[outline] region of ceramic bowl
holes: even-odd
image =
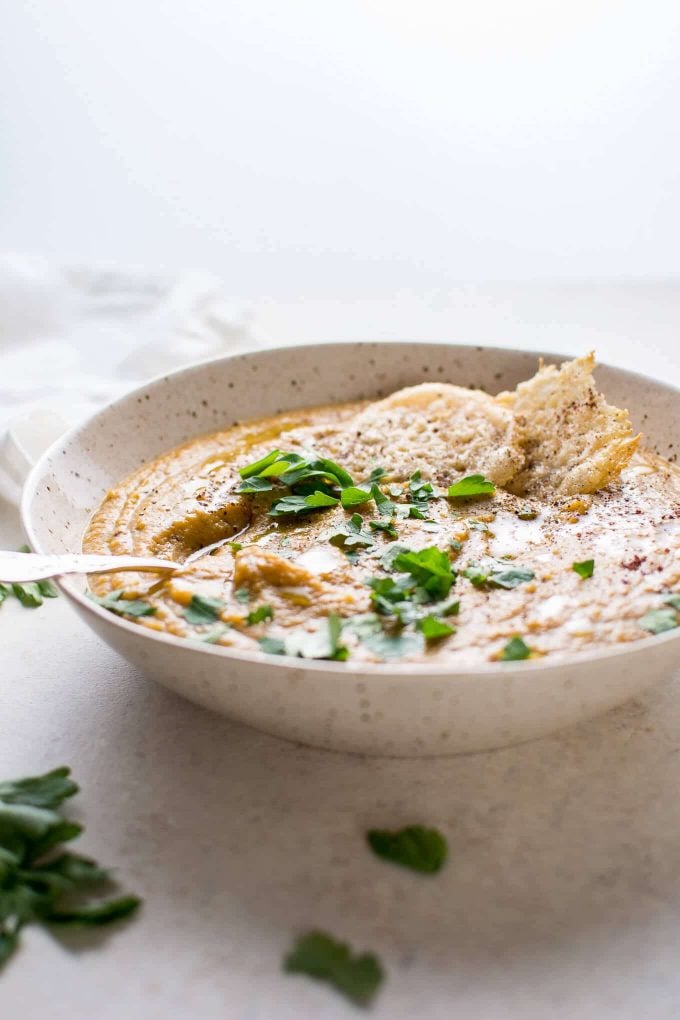
[[[439,755],[487,749],[537,737],[610,709],[672,672],[680,656],[680,629],[609,650],[525,663],[490,664],[468,671],[449,666],[335,663],[265,656],[204,645],[147,630],[107,612],[86,598],[82,580],[64,580],[59,586],[88,625],[144,674],[195,702],[257,728],[288,739],[335,750],[398,756]],[[380,396],[427,379],[479,387],[491,392],[510,388],[535,373],[538,355],[513,350],[437,344],[385,343],[348,343],[273,349],[203,363],[154,380],[104,408],[53,446],[35,467],[25,486],[22,511],[28,539],[36,552],[78,552],[87,522],[109,488],[142,463],[191,438],[246,420],[300,407]],[[599,367],[596,378],[610,401],[630,410],[633,421],[645,431],[647,444],[662,455],[671,456],[680,406],[680,392],[670,386],[615,368]],[[546,353],[545,361],[558,362],[564,358]]]

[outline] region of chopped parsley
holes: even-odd
[[[337,661],[345,661],[349,655],[348,649],[340,643],[343,624],[338,614],[330,614],[316,631],[311,632],[300,629],[290,632],[283,638],[263,637],[259,642],[261,650],[269,654]]]
[[[355,549],[362,547],[372,547],[374,543],[373,536],[363,530],[363,519],[360,514],[353,514],[349,519],[324,535],[331,544],[344,550]]]
[[[428,516],[429,508],[429,501],[436,497],[437,493],[431,483],[423,480],[421,471],[417,470],[411,475],[408,485],[408,499],[409,503],[408,516],[414,518],[428,521],[432,519]]]
[[[453,499],[492,495],[495,493],[496,489],[495,485],[481,474],[474,474],[463,478],[448,487],[448,498]]]
[[[595,561],[591,559],[580,562],[574,562],[572,565],[572,569],[583,579],[587,579],[593,576]]]
[[[225,603],[218,599],[203,596],[194,594],[189,605],[183,615],[185,619],[189,624],[198,626],[213,623],[219,619],[221,613],[225,607]]]
[[[392,539],[398,539],[398,533],[394,524],[390,521],[369,521],[369,527],[374,531],[380,531],[388,535]]]
[[[521,584],[533,580],[535,576],[534,572],[527,568],[516,567],[500,562],[490,562],[482,565],[472,561],[461,573],[467,579],[476,587],[483,588],[495,588],[512,589],[517,587]]]
[[[250,626],[266,621],[271,621],[274,617],[274,611],[271,605],[265,604],[249,612],[246,619],[247,624]]]
[[[371,498],[369,494],[355,487],[352,478],[340,465],[329,459],[289,452],[283,452],[277,449],[252,464],[242,467],[239,471],[242,481],[238,492],[252,494],[288,488],[289,493],[274,501],[268,513],[273,517],[304,514],[315,510],[337,505],[343,498],[343,506],[358,505],[359,501],[366,502]]]
[[[353,486],[349,486],[341,491],[341,504],[344,509],[365,504],[371,501],[373,498],[370,491]]]
[[[518,661],[528,659],[531,654],[531,650],[520,636],[515,635],[507,642],[502,651],[500,657],[500,661]]]
[[[427,641],[439,640],[452,635],[456,632],[456,628],[437,617],[431,614],[429,614],[416,622],[416,627],[420,630]]]
[[[678,613],[672,604],[667,607],[655,609],[648,612],[638,621],[639,626],[650,633],[657,634],[676,628],[679,624]]]
[[[299,937],[290,953],[284,959],[283,968],[286,973],[303,974],[331,985],[356,1005],[369,1006],[383,980],[384,974],[379,959],[371,953],[353,954],[350,946],[321,931],[311,931]]]
[[[317,490],[306,496],[294,495],[283,497],[274,503],[268,512],[268,516],[275,517],[290,515],[299,515],[315,510],[338,505],[339,499]]]
[[[447,857],[447,841],[436,829],[427,829],[419,825],[412,825],[397,831],[371,830],[367,833],[367,842],[377,856],[415,871],[432,874],[440,871]]]
[[[157,608],[144,600],[136,599],[123,599],[124,589],[118,589],[108,593],[104,597],[99,597],[91,593],[87,593],[90,599],[104,608],[120,616],[142,617],[154,615]]]
[[[274,638],[265,636],[259,639],[259,644],[262,651],[271,655],[286,655],[286,649],[285,642],[279,638]]]
[[[0,783],[0,968],[18,947],[22,928],[29,923],[93,926],[106,924],[131,915],[142,902],[135,896],[127,895],[102,901],[88,902],[92,895],[104,891],[111,883],[109,873],[90,859],[64,850],[61,845],[78,837],[83,830],[82,826],[65,818],[59,809],[64,801],[77,793],[78,787],[70,778],[70,769],[62,767],[40,776]]]
[[[0,605],[12,593],[25,608],[36,608],[42,605],[44,598],[58,598],[58,591],[51,580],[39,580],[41,581],[8,584],[0,583]],[[17,551],[21,553],[31,553],[29,545],[22,545]]]
[[[234,590],[234,596],[236,600],[240,603],[246,603],[250,601],[250,593],[248,589],[244,587]]]
[[[435,545],[416,552],[410,551],[400,552],[393,561],[393,566],[395,570],[409,573],[430,598],[436,599],[446,598],[456,577],[447,554],[439,550]]]
[[[397,505],[389,499],[382,491],[377,484],[374,483],[371,488],[371,495],[375,503],[379,516],[394,518],[397,512]]]

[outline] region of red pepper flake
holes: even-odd
[[[641,565],[648,558],[645,556],[641,557],[636,554],[628,563],[622,562],[621,566],[627,570],[638,570]]]

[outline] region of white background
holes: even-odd
[[[666,276],[680,271],[680,144],[680,5],[674,0],[476,0],[465,3],[440,0],[115,0],[11,0],[3,6],[0,33],[0,246],[68,259],[215,270],[238,297],[279,299],[371,297],[445,289],[455,280]]]

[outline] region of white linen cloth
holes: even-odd
[[[192,362],[257,346],[251,334],[247,309],[227,296],[221,281],[209,273],[191,272],[175,277],[100,267],[60,266],[38,257],[9,254],[0,256],[0,495],[15,505],[19,501],[22,484],[33,462],[43,450],[69,427],[107,401],[151,377]]]

